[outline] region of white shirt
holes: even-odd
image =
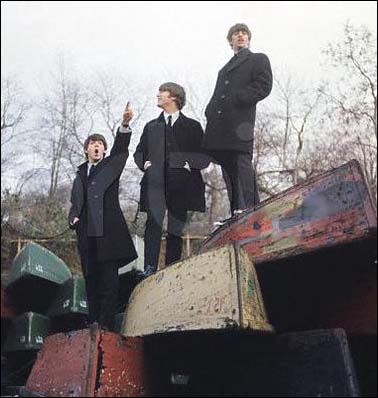
[[[175,113],[171,114],[168,113],[164,111],[164,116],[166,124],[168,124],[168,117],[171,116],[172,118],[172,126],[173,126],[175,122],[176,122],[180,115],[180,111],[176,111]]]

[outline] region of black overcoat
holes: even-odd
[[[110,155],[100,162],[91,176],[87,177],[88,161],[78,167],[78,171],[74,181],[71,196],[71,208],[69,214],[70,224],[76,216],[80,220],[76,228],[78,239],[78,248],[84,268],[88,258],[88,237],[94,238],[96,242],[98,262],[116,262],[120,268],[137,258],[137,254],[121,209],[119,201],[119,180],[129,154],[128,147],[130,142],[131,134],[118,132],[115,139]]]
[[[169,165],[165,163],[165,120],[162,112],[158,118],[147,123],[135,152],[134,157],[136,164],[144,174],[141,181],[140,210],[145,211],[152,208],[164,200],[168,203],[166,199],[170,191],[174,190],[173,198],[175,207],[179,207],[191,211],[205,211],[205,187],[200,170],[207,167],[210,159],[202,152],[203,131],[199,122],[186,116],[180,112],[180,116],[174,124],[175,138],[178,150],[169,153]],[[166,180],[167,172],[171,175],[176,172],[174,187],[168,185]],[[144,167],[145,161],[150,161],[152,165],[145,172]],[[189,164],[191,171],[184,169],[185,161]],[[165,167],[170,168],[168,172]]]
[[[205,112],[207,123],[204,140],[204,149],[209,150],[226,150],[248,152],[252,153],[256,110],[256,104],[270,94],[272,87],[272,72],[268,57],[261,53],[253,53],[248,49],[243,49],[235,58],[230,60],[219,72],[214,92]]]

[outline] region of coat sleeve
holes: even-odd
[[[269,95],[272,89],[272,80],[273,82],[271,66],[269,59],[265,54],[256,54],[256,60],[254,60],[254,66],[252,71],[251,82],[247,86],[242,89],[238,90],[236,94],[236,99],[238,103],[247,105],[248,104],[255,104],[263,99]]]
[[[121,154],[125,156],[127,161],[127,159],[129,154],[128,148],[130,143],[131,137],[131,133],[123,133],[119,132],[119,129],[118,129],[114,142],[113,146],[110,153],[110,156],[115,156]]]
[[[129,155],[129,151],[128,148],[130,143],[131,137],[131,133],[120,133],[118,129],[108,160],[108,164],[107,171],[111,170],[108,176],[109,181],[111,181],[118,177],[122,171],[125,165]]]
[[[68,220],[68,222],[71,229],[72,227],[72,223],[75,217],[80,218],[84,201],[84,195],[82,182],[80,176],[77,174],[74,180],[71,192],[71,206],[69,211]]]
[[[147,124],[144,129],[139,143],[134,154],[134,160],[139,169],[144,172],[144,167],[145,161],[148,161],[146,151],[147,147],[146,143],[147,131]]]

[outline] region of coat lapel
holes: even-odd
[[[78,167],[78,173],[82,181],[84,186],[86,185],[87,180],[88,162],[86,162],[82,164]]]
[[[237,59],[229,65],[227,66],[226,64],[226,72],[229,72],[238,67],[248,59],[251,53],[249,50],[244,50],[236,57]]]
[[[164,140],[165,138],[165,122],[164,113],[162,112],[159,116],[157,120],[156,127],[156,133],[159,138],[160,139]]]

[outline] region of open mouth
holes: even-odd
[[[95,149],[95,154],[98,155],[99,151],[98,149]]]

